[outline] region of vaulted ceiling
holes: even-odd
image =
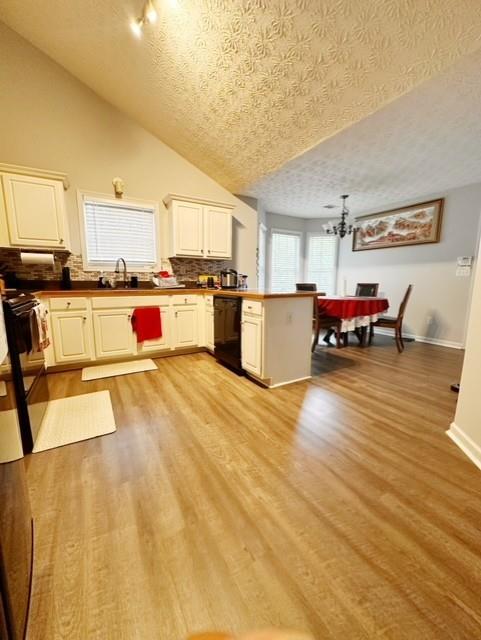
[[[159,13],[158,23],[145,27],[143,37],[137,41],[129,29],[129,21],[140,14],[143,0],[84,0],[78,3],[61,0],[1,0],[0,18],[100,95],[130,116],[233,192],[248,192],[248,187],[313,146],[367,116],[446,69],[481,45],[481,5],[478,0],[259,0],[154,0]]]
[[[481,181],[481,49],[438,76],[424,83],[402,97],[287,163],[283,167],[252,184],[245,194],[258,198],[268,211],[305,218],[334,216],[337,212],[322,208],[327,204],[340,204],[339,194],[350,193],[348,205],[352,213],[357,214],[392,206],[410,200],[415,201],[433,194],[444,194],[446,190]]]

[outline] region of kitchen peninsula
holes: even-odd
[[[48,306],[52,343],[46,354],[47,366],[58,368],[77,368],[93,362],[107,362],[137,358],[171,356],[205,350],[214,354],[214,296],[242,298],[241,317],[241,349],[242,367],[250,377],[270,388],[309,378],[311,363],[312,316],[313,298],[316,294],[311,292],[280,293],[257,290],[150,289],[120,289],[105,289],[50,290],[37,293]],[[162,338],[137,344],[131,325],[133,309],[158,305],[161,311]]]

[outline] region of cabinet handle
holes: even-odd
[[[188,300],[186,297],[184,300],[185,305],[186,303],[187,305]]]
[[[69,300],[66,304],[67,307],[70,307],[71,306],[71,302]]]
[[[209,255],[211,252],[211,251],[209,248],[208,251]]]
[[[177,310],[175,313],[175,317],[178,317],[178,313]]]
[[[86,321],[87,319],[87,318],[85,315],[83,318],[84,323]]]
[[[130,321],[132,316],[130,315],[128,315],[128,321]]]
[[[63,244],[64,240],[65,239],[61,238],[59,240],[59,244]]]

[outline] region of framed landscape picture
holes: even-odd
[[[358,251],[439,242],[440,236],[444,198],[400,208],[356,218],[356,227],[353,237],[353,251]]]

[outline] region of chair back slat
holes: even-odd
[[[379,283],[357,283],[355,296],[364,297],[377,297],[379,288]]]
[[[296,283],[296,291],[317,291],[317,285],[314,283]]]
[[[399,307],[398,318],[401,319],[404,317],[405,310],[411,294],[413,288],[413,284],[410,284],[407,289]]]

